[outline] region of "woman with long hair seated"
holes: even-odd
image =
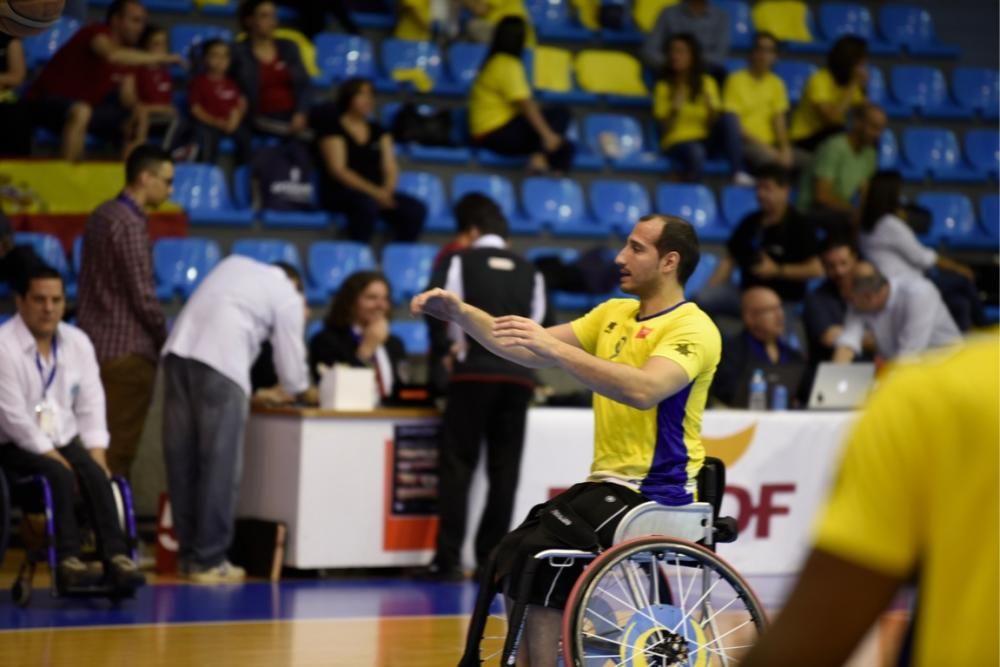
[[[675,164],[681,180],[696,181],[701,178],[705,161],[711,156],[727,157],[732,167],[735,184],[752,185],[752,179],[744,170],[741,135],[739,121],[735,114],[722,111],[718,86],[714,78],[706,73],[701,47],[693,34],[681,33],[670,37],[665,45],[666,63],[655,85],[653,95],[653,114],[658,123],[661,134],[661,145],[667,157]]]
[[[508,15],[497,24],[488,54],[471,87],[469,99],[469,129],[475,145],[505,156],[530,156],[529,167],[532,171],[551,171],[563,173],[568,172],[576,147],[564,137],[572,119],[571,111],[564,107],[540,107],[532,97],[532,91],[522,59],[528,26],[522,18]]]

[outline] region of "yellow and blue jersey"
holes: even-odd
[[[627,483],[652,500],[669,505],[687,504],[695,500],[696,478],[705,456],[701,436],[701,425],[708,394],[721,354],[721,337],[713,321],[695,303],[683,302],[664,311],[645,317],[639,317],[639,301],[632,299],[612,299],[571,323],[572,328],[583,349],[603,359],[641,369],[651,356],[663,357],[680,364],[690,381],[683,389],[646,411],[594,394],[595,442],[590,480],[613,480]]]

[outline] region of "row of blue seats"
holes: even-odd
[[[937,37],[932,16],[926,9],[912,5],[888,3],[879,8],[877,24],[868,7],[857,3],[826,2],[819,5],[816,16],[806,7],[806,26],[812,40],[788,43],[789,48],[800,52],[824,53],[833,41],[847,33],[868,39],[872,52],[882,55],[891,55],[903,52],[916,56],[953,58],[959,55],[960,47],[942,43]],[[574,14],[571,0],[526,0],[526,5],[538,36],[543,40],[593,43],[597,38],[608,44],[636,44],[643,38],[629,15],[623,29],[594,32],[581,25]],[[751,47],[754,31],[750,2],[743,0],[713,0],[727,13],[730,22],[731,44],[734,49],[745,49]],[[150,11],[185,15],[193,14],[196,4],[192,0],[144,0]],[[392,13],[376,14],[354,13],[355,21],[363,28],[391,30],[397,19]],[[202,14],[233,16],[238,0],[230,0],[225,4],[204,4],[199,9]],[[106,6],[111,0],[90,0],[93,6]]]
[[[433,84],[432,92],[444,95],[465,96],[487,52],[485,44],[455,43],[443,55],[436,44],[389,39],[383,40],[381,46],[380,70],[376,65],[373,45],[364,37],[321,32],[315,39],[317,63],[320,73],[316,79],[317,85],[326,86],[356,76],[374,79],[380,90],[392,91],[408,87],[393,80],[391,74],[396,69],[419,69],[424,71]],[[912,65],[898,65],[891,68],[888,87],[880,69],[872,67],[868,93],[872,100],[885,106],[893,117],[907,118],[916,114],[933,118],[967,119],[979,114],[987,118],[996,118],[1000,95],[1000,76],[996,69],[969,67],[955,68],[950,92],[945,75],[938,68]],[[29,68],[43,65],[80,25],[73,19],[63,19],[58,25],[42,35],[28,39],[26,47]],[[212,24],[177,24],[170,28],[171,51],[189,54],[192,48],[211,38],[233,39],[232,30]],[[817,67],[812,63],[789,60],[778,62],[774,70],[785,81],[792,103],[797,102],[807,79]],[[603,96],[577,89],[569,93],[541,94],[542,98],[561,99],[579,104],[596,104]],[[628,105],[649,105],[646,98],[631,99],[614,96],[613,100]],[[743,59],[733,59],[728,63],[730,71],[747,66]],[[533,70],[529,53],[526,59],[529,72]]]
[[[610,234],[626,232],[637,218],[650,212],[654,201],[642,184],[629,180],[594,179],[585,198],[583,188],[573,179],[537,177],[523,179],[519,204],[512,181],[495,174],[461,173],[452,178],[450,201],[441,178],[434,173],[406,171],[400,174],[399,189],[424,202],[428,209],[427,232],[452,233],[456,227],[449,207],[466,194],[479,191],[496,201],[510,221],[512,234],[532,236],[546,230],[557,236],[585,238],[607,238]],[[239,197],[231,197],[224,173],[218,166],[181,163],[176,169],[174,198],[189,214],[191,223],[250,227],[257,214],[249,208],[247,173],[245,167],[236,171]],[[712,190],[701,184],[659,184],[655,194],[656,210],[690,219],[698,228],[700,237],[709,242],[723,241],[737,223],[756,206],[753,189],[729,185],[721,191],[721,212]],[[968,196],[952,193],[922,193],[919,198],[934,214],[934,231],[928,240],[956,247],[977,248],[995,245],[997,237],[996,195],[983,196],[979,223]],[[332,222],[326,213],[269,211],[259,213],[265,228],[311,227],[324,228]]]

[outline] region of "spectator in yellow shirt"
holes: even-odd
[[[787,91],[782,79],[771,71],[778,52],[778,40],[769,32],[758,32],[755,37],[748,68],[731,73],[726,80],[723,91],[723,109],[739,117],[746,160],[753,167],[774,163],[789,170],[794,164],[794,156],[789,140],[785,116],[789,108]]]
[[[565,173],[571,165],[575,146],[564,137],[572,118],[570,111],[563,107],[550,107],[543,109],[532,99],[532,91],[522,59],[527,29],[526,23],[519,17],[509,16],[502,19],[495,30],[489,53],[471,87],[469,99],[469,113],[470,133],[476,145],[505,156],[530,156],[529,167],[532,171],[552,171]]]
[[[733,113],[722,113],[719,91],[715,79],[706,73],[701,48],[693,34],[684,33],[671,36],[665,46],[666,64],[654,88],[653,99],[653,114],[658,123],[661,134],[661,147],[678,171],[682,180],[696,181],[701,178],[706,159],[717,156],[728,158],[734,173],[734,183],[745,185],[752,184],[752,178],[744,171],[739,120]]]
[[[903,658],[892,664],[971,666],[999,664],[998,609],[998,521],[1000,411],[998,332],[994,329],[959,348],[929,353],[920,361],[900,364],[878,387],[846,446],[838,476],[817,528],[813,549],[782,612],[740,666],[767,667],[794,665],[821,667],[845,664],[853,649],[902,587],[916,581],[917,597]]]
[[[848,111],[865,103],[865,92],[868,80],[868,59],[867,44],[864,39],[848,34],[837,40],[827,55],[827,66],[816,71],[807,81],[802,97],[792,115],[790,134],[794,145],[811,153],[827,138],[842,131],[845,127]]]

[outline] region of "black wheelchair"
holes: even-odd
[[[0,468],[0,564],[2,564],[10,539],[14,513],[13,497],[21,500],[20,533],[24,540],[25,556],[11,589],[12,600],[20,607],[26,607],[31,601],[35,571],[38,563],[47,563],[51,576],[50,590],[52,597],[83,598],[103,597],[115,601],[134,597],[134,589],[117,587],[107,580],[92,586],[71,587],[63,586],[56,575],[57,561],[55,546],[55,530],[51,489],[48,481],[43,475],[9,476]],[[118,517],[127,541],[132,559],[138,560],[138,540],[130,485],[124,477],[113,477],[110,481],[118,512]],[[93,531],[84,529],[84,550],[81,560],[99,560],[94,547]],[[80,502],[76,510],[83,528],[87,525],[87,513]],[[23,510],[30,505],[31,511]]]
[[[627,511],[616,529],[613,546],[598,553],[571,549],[550,549],[534,554],[520,574],[519,590],[506,592],[513,603],[507,614],[495,600],[503,584],[495,581],[496,556],[484,569],[460,667],[471,667],[486,664],[514,665],[526,622],[526,604],[538,566],[543,562],[555,567],[572,567],[582,560],[589,562],[577,579],[563,612],[560,655],[566,667],[602,667],[606,665],[681,666],[704,667],[736,664],[756,640],[766,624],[765,611],[748,583],[715,552],[715,543],[736,541],[736,520],[719,516],[726,478],[723,461],[708,456],[698,478],[699,502],[673,508],[649,501]]]

